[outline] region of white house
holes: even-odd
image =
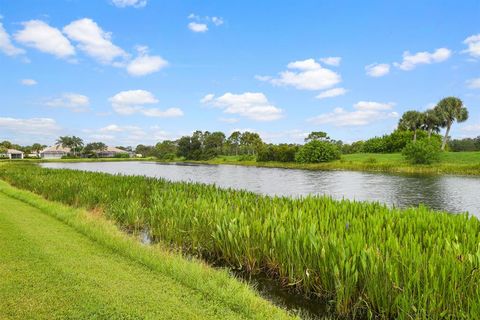
[[[56,145],[54,146],[48,147],[41,151],[40,154],[41,158],[48,159],[60,159],[64,156],[66,156],[71,152],[70,148],[65,148],[60,145]]]
[[[0,158],[17,159],[23,159],[24,157],[24,153],[21,151],[13,149],[7,149],[7,151],[0,154]]]

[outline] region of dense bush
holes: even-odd
[[[302,146],[296,155],[296,161],[302,163],[311,163],[328,162],[340,158],[340,151],[339,147],[335,144],[328,141],[313,140],[309,142]]]
[[[367,153],[386,153],[387,151],[386,140],[382,137],[375,137],[365,141],[363,148],[363,151]]]
[[[401,152],[409,143],[413,141],[414,132],[406,130],[396,130],[390,134],[380,137],[376,137],[366,140],[363,145],[363,152],[368,153],[392,153]],[[417,140],[421,140],[428,139],[428,132],[419,130],[417,132]],[[433,134],[431,138],[435,140],[441,141],[441,137],[437,134]]]
[[[257,161],[262,162],[272,161],[283,162],[295,162],[295,155],[299,148],[297,145],[281,144],[279,145],[268,145],[261,149],[258,153],[257,157]]]
[[[480,151],[480,136],[473,138],[455,139],[450,141],[448,145],[451,151],[457,152],[464,151]]]
[[[410,142],[403,150],[402,153],[408,161],[409,161],[413,164],[429,164],[435,161],[439,161],[440,149],[440,143],[435,139],[429,140],[425,139],[414,142]]]
[[[128,153],[116,153],[114,156],[114,158],[130,158],[130,154]]]
[[[364,146],[365,142],[361,140],[359,141],[357,141],[350,144],[343,144],[341,148],[342,153],[345,154],[363,153],[364,151]]]

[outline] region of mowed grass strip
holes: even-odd
[[[136,240],[124,235],[104,219],[90,216],[84,212],[48,202],[30,193],[13,189],[4,182],[0,183],[0,319],[230,319],[287,319],[288,315],[257,296],[245,285],[230,277],[224,272],[214,270],[198,262],[187,261],[160,248],[149,248],[141,245]]]

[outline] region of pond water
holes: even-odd
[[[269,195],[288,196],[296,197],[311,194],[325,194],[337,199],[345,198],[350,199],[382,202],[388,205],[403,208],[423,204],[434,209],[457,213],[466,211],[480,218],[480,177],[454,176],[401,175],[395,174],[357,172],[353,171],[317,171],[271,168],[264,168],[229,165],[209,165],[178,163],[136,162],[94,162],[72,163],[43,163],[42,166],[48,168],[61,168],[101,172],[114,174],[139,175],[163,178],[173,181],[187,181],[214,184],[220,187],[228,187],[238,189],[244,189],[258,193]]]

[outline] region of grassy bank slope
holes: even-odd
[[[93,319],[238,319],[253,318],[260,319],[287,318],[286,314],[259,298],[244,285],[231,278],[224,272],[215,271],[197,262],[189,262],[167,253],[159,248],[147,248],[121,233],[113,226],[100,217],[93,217],[83,212],[48,202],[24,191],[15,190],[4,182],[0,183],[0,319]]]
[[[480,220],[464,215],[452,215],[442,212],[435,212],[423,207],[404,210],[392,209],[376,203],[337,201],[327,197],[309,197],[298,199],[266,197],[243,191],[223,190],[213,186],[185,183],[176,183],[144,177],[115,176],[99,173],[45,169],[30,165],[10,164],[0,167],[0,177],[21,188],[31,190],[53,200],[80,207],[101,209],[109,217],[124,227],[134,229],[148,229],[154,237],[189,252],[214,258],[250,272],[264,271],[288,286],[324,298],[341,315],[361,315],[389,319],[433,319],[438,318],[475,319],[480,317]]]
[[[207,161],[199,161],[202,163],[244,165],[248,166],[271,167],[314,170],[342,170],[371,171],[401,173],[438,174],[453,174],[480,175],[480,152],[445,152],[441,154],[439,162],[429,165],[412,165],[405,160],[402,155],[398,153],[392,154],[356,154],[342,155],[342,159],[327,163],[309,164],[273,162],[240,161],[240,157],[230,156],[223,156]]]

